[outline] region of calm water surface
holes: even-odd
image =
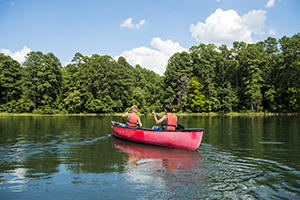
[[[53,116],[42,117],[8,116],[1,116],[0,121],[0,199],[91,199],[300,199],[300,116],[239,117],[225,117],[221,116],[213,117],[189,116],[179,117],[179,122],[186,127],[205,128],[202,143],[197,151],[187,151],[140,144],[121,140],[111,136],[110,120],[125,122],[122,117],[94,116],[59,117]],[[154,125],[152,116],[140,116],[144,127],[150,127]]]

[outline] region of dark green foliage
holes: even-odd
[[[183,111],[182,102],[182,98],[185,98],[187,95],[188,86],[193,73],[193,68],[191,59],[190,55],[186,52],[181,52],[183,53],[176,53],[169,59],[164,76],[165,74],[164,84],[166,88],[167,92],[164,93],[164,104],[170,103],[174,105],[174,108],[177,108],[178,111]]]
[[[207,106],[207,111],[215,111],[220,108],[220,103],[218,100],[217,95],[218,97],[216,82],[218,76],[216,75],[217,69],[218,53],[214,44],[210,44],[206,45],[205,44],[201,44],[197,47],[193,47],[190,49],[193,62],[193,72],[195,76],[199,78],[200,83],[202,83],[204,87],[203,93],[207,98],[208,101]]]
[[[40,52],[30,52],[22,66],[10,57],[0,53],[0,112],[20,113],[27,112],[52,114],[57,113],[116,113],[129,111],[132,105],[137,105],[140,113],[148,113],[152,109],[156,111],[163,111],[165,104],[172,103],[176,112],[245,112],[249,111],[284,112],[299,112],[300,102],[300,32],[290,37],[285,36],[278,40],[270,37],[263,41],[252,44],[247,44],[243,42],[235,42],[230,50],[225,44],[218,47],[213,44],[192,46],[189,52],[175,53],[169,60],[163,77],[150,70],[143,68],[139,65],[131,66],[124,57],[119,57],[117,61],[107,55],[99,55],[85,56],[78,52],[74,56],[72,63],[62,68],[58,58],[52,53],[44,54]]]
[[[28,106],[33,105],[33,109],[36,113],[39,109],[41,112],[50,114],[54,113],[57,105],[56,100],[60,94],[62,82],[61,64],[58,59],[53,53],[43,54],[41,51],[35,52],[32,51],[27,55],[26,60],[23,64],[24,67],[22,75],[22,92],[23,90],[22,102],[26,102],[27,106],[20,106],[26,108],[28,112]]]
[[[22,93],[21,92],[21,80],[20,82],[21,76],[21,68],[19,63],[11,58],[10,56],[6,56],[2,53],[0,53],[0,111],[11,112],[17,112],[19,111],[17,107],[18,105],[17,99],[19,99]]]

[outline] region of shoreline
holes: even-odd
[[[262,112],[254,113],[249,112],[243,113],[216,113],[210,112],[212,113],[173,113],[176,114],[178,116],[276,116],[285,115],[290,116],[299,115],[299,113],[266,113]],[[22,113],[18,113],[20,114],[14,113],[0,113],[0,117],[3,116],[121,116],[125,113],[107,113],[103,114],[99,113],[89,113],[69,114],[42,114]],[[149,115],[149,116],[153,115],[151,113],[147,114],[138,113],[138,115],[143,116]],[[162,112],[158,112],[158,114],[163,115],[165,114]]]

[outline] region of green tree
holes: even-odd
[[[192,65],[190,54],[189,55],[187,52],[177,53],[176,53],[170,58],[166,67],[164,84],[165,84],[166,90],[171,92],[165,94],[164,99],[168,101],[173,100],[172,102],[164,102],[165,104],[168,103],[172,103],[177,110],[178,107],[178,111],[183,111],[181,102],[185,92],[181,91],[186,91],[186,89],[188,85],[184,83],[186,80],[191,78],[193,70]]]
[[[236,91],[232,88],[230,83],[228,82],[226,82],[226,86],[225,86],[223,91],[225,95],[224,100],[222,100],[222,104],[223,104],[224,111],[228,111],[228,109],[230,113],[232,112],[234,107],[236,107],[238,102],[238,98],[236,94]]]
[[[136,80],[138,80],[137,84],[140,87],[144,90],[144,97],[143,101],[147,104],[142,108],[141,112],[147,113],[152,109],[157,111],[165,109],[164,108],[163,99],[162,99],[164,92],[164,77],[163,77],[158,74],[157,74],[151,70],[145,69],[138,65],[136,65],[136,69],[140,71],[139,74],[140,74]]]
[[[38,76],[40,80],[40,84],[38,85],[38,89],[40,92],[41,97],[40,102],[42,107],[43,106],[44,107],[44,111],[52,113],[52,109],[57,108],[57,105],[55,105],[56,100],[58,97],[61,89],[62,83],[62,79],[61,64],[58,58],[52,53],[50,53],[42,55],[42,67],[38,73]],[[45,108],[50,108],[50,110],[45,111]]]
[[[33,103],[33,110],[36,110],[38,108],[45,113],[52,113],[55,105],[55,102],[60,92],[62,81],[61,64],[56,56],[52,53],[44,54],[40,51],[36,52],[33,51],[26,55],[26,60],[23,64],[25,68],[24,67],[23,84],[23,95],[27,95],[27,98],[23,97],[22,101],[27,102],[29,98]]]
[[[38,88],[42,81],[39,77],[37,72],[41,71],[41,69],[43,64],[42,59],[42,52],[38,51],[37,52],[31,51],[31,52],[27,54],[26,59],[23,65],[25,67],[23,77],[23,88],[24,94],[26,94],[29,100],[30,99],[33,103],[33,110],[36,110],[38,105],[39,99],[41,97],[41,93],[39,93]]]
[[[204,94],[207,98],[208,102],[208,112],[213,111],[219,108],[221,107],[217,98],[218,95],[216,85],[215,78],[216,80],[216,68],[218,57],[218,53],[216,50],[216,46],[213,44],[204,45],[206,44],[200,44],[198,47],[194,46],[190,48],[191,56],[193,63],[193,73],[199,80],[203,85],[204,87]]]
[[[20,84],[21,74],[20,69],[21,71],[21,67],[19,63],[11,58],[10,56],[6,56],[2,53],[0,53],[0,92],[1,90],[0,97],[0,109],[7,112],[17,112],[16,108],[18,104],[17,99],[19,99],[21,94]]]
[[[263,80],[264,80],[262,89],[263,99],[263,104],[264,110],[273,112],[276,111],[276,89],[278,86],[278,75],[277,71],[278,61],[277,61],[279,49],[278,48],[278,43],[276,39],[271,37],[268,37],[264,42],[264,47],[266,54],[266,59],[267,59],[265,67],[262,70],[262,76]]]
[[[244,78],[245,84],[245,95],[247,95],[250,100],[250,106],[251,112],[255,112],[254,111],[255,104],[258,111],[261,109],[260,107],[262,100],[262,96],[261,91],[263,79],[262,78],[262,67],[265,63],[264,56],[264,51],[260,42],[256,44],[248,44],[245,57],[246,58],[245,62],[246,64],[244,70],[246,74]]]
[[[300,91],[299,92],[300,77],[300,33],[294,35],[290,38],[283,37],[280,41],[281,45],[283,61],[284,61],[282,68],[286,71],[287,88],[288,87],[287,91],[288,95],[288,104],[289,112],[292,112],[298,110],[299,113],[300,101],[299,95]]]
[[[245,96],[244,93],[245,93],[244,88],[244,78],[243,69],[245,64],[245,60],[246,48],[247,44],[244,42],[239,42],[235,41],[234,43],[233,41],[232,57],[233,55],[233,63],[235,66],[235,74],[234,72],[235,78],[235,89],[238,99],[238,103],[236,107],[236,112],[239,112],[239,110],[244,108],[244,102],[246,102]]]
[[[177,93],[177,99],[179,103],[179,110],[182,111],[186,111],[182,108],[185,108],[187,105],[187,101],[188,89],[190,85],[191,81],[192,80],[188,77],[184,75],[180,77],[179,84],[179,89]]]
[[[203,88],[203,85],[199,82],[197,77],[192,77],[191,80],[190,86],[187,88],[189,88],[188,99],[189,105],[192,112],[200,112],[207,111],[207,107],[208,108],[206,104],[209,103],[202,92]]]
[[[79,70],[77,66],[74,64],[68,64],[67,66],[63,67],[62,72],[63,78],[62,83],[63,81],[62,88],[61,92],[62,91],[60,95],[62,100],[59,106],[60,110],[65,110],[69,113],[80,113],[81,111],[81,103],[80,92],[78,88],[78,84],[79,80],[77,75]]]
[[[237,102],[236,90],[231,86],[235,84],[236,62],[232,54],[232,51],[229,50],[226,45],[222,45],[218,48],[219,50],[219,56],[218,63],[216,67],[216,77],[215,81],[217,86],[218,96],[219,94],[218,99],[221,104],[221,109],[224,111],[228,111],[232,112],[232,106],[235,105],[235,107]]]
[[[134,73],[134,68],[128,63],[124,57],[119,57],[117,62],[115,66],[116,68],[115,72],[113,76],[113,90],[116,91],[112,94],[113,98],[116,103],[117,107],[116,106],[117,112],[123,112],[127,107],[131,107],[133,104],[137,104],[138,108],[139,107],[141,106],[135,102],[131,102],[133,101],[134,91],[134,85],[137,81],[139,78]]]
[[[278,40],[281,46],[280,64],[280,74],[282,78],[282,89],[280,90],[280,94],[283,100],[283,105],[286,105],[288,108],[288,112],[292,112],[292,110],[299,109],[299,73],[299,55],[300,47],[299,43],[300,33],[298,33],[290,38],[285,36]]]

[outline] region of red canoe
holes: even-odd
[[[201,142],[204,129],[200,128],[195,128],[179,130],[154,130],[147,128],[133,128],[121,127],[119,122],[111,121],[111,126],[112,134],[119,138],[126,139],[132,141],[149,144],[161,146],[188,150],[192,151],[197,150]]]

